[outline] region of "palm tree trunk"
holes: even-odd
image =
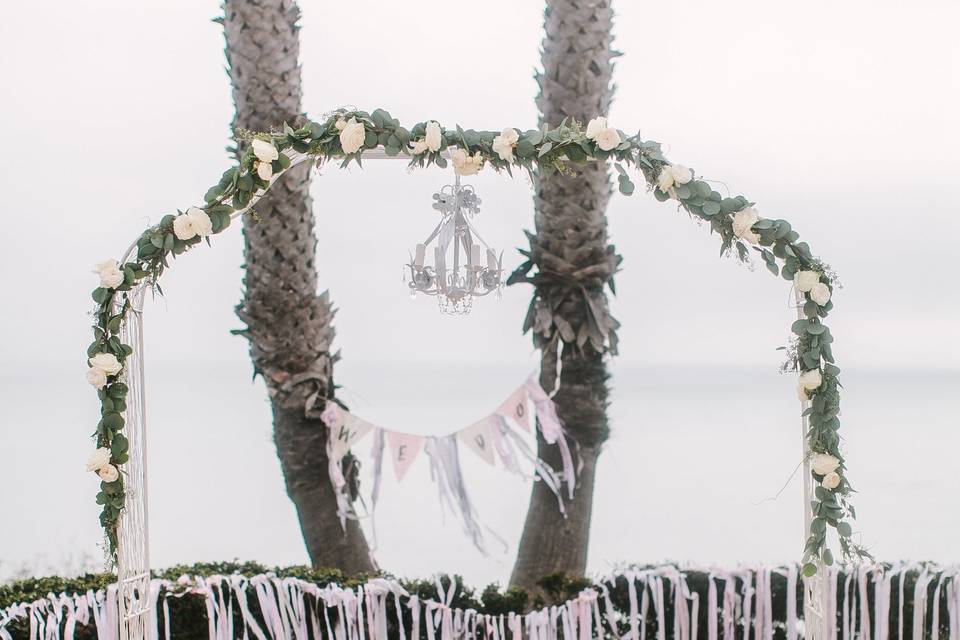
[[[257,216],[244,216],[245,265],[244,296],[236,311],[245,324],[254,370],[265,379],[272,406],[275,442],[288,493],[296,507],[305,542],[314,567],[338,568],[350,575],[375,570],[363,532],[355,521],[349,521],[345,533],[338,520],[335,494],[327,471],[326,430],[316,411],[333,395],[333,310],[327,294],[317,295],[316,240],[310,194],[310,167],[303,164],[284,175],[256,206]],[[293,0],[225,0],[224,7],[226,54],[236,108],[233,130],[265,131],[302,120],[298,30],[299,8]]]
[[[537,591],[537,581],[551,572],[582,577],[586,568],[596,463],[609,430],[606,413],[608,394],[605,353],[615,347],[614,322],[609,316],[604,286],[610,285],[620,260],[607,240],[605,210],[611,191],[607,166],[593,162],[567,175],[535,176],[536,235],[531,237],[531,260],[539,271],[535,278],[534,305],[548,311],[549,326],[535,325],[534,342],[542,351],[541,383],[547,391],[554,388],[558,342],[563,342],[560,390],[555,397],[559,415],[569,433],[577,442],[582,463],[575,495],[566,505],[566,518],[557,509],[556,497],[541,483],[534,483],[511,585]],[[613,14],[609,0],[547,0],[542,57],[543,72],[538,75],[541,122],[556,126],[567,117],[583,122],[608,112],[612,96],[613,51],[611,30]],[[558,467],[557,451],[542,440],[537,441],[539,456]]]

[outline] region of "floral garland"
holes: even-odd
[[[128,440],[123,434],[126,389],[123,367],[133,348],[120,342],[119,332],[131,308],[131,292],[136,286],[155,285],[172,258],[227,228],[233,215],[247,210],[291,164],[291,156],[304,155],[319,165],[337,159],[343,168],[354,162],[360,165],[364,151],[382,147],[388,156],[410,156],[410,167],[447,166],[446,154],[458,175],[474,175],[486,166],[512,174],[514,167],[543,175],[568,172],[573,166],[591,161],[614,161],[620,193],[631,195],[636,189],[625,167],[638,167],[658,201],[674,200],[693,217],[709,223],[711,231],[720,235],[724,255],[735,248],[739,259],[746,260],[751,248],[759,253],[768,270],[791,281],[804,298],[803,317],[791,326],[797,340],[791,348],[792,367],[800,372],[798,394],[812,404],[803,414],[809,419],[808,445],[813,454],[809,465],[818,484],[813,506],[815,516],[804,553],[804,570],[809,576],[817,571],[817,559],[830,566],[834,561],[826,542],[827,524],[836,529],[844,559],[868,555],[851,541],[854,511],[847,498],[852,491],[839,447],[839,381],[831,346],[833,339],[823,320],[831,310],[835,278],[785,220],[764,219],[744,196],[724,197],[685,166],[669,164],[658,145],[609,126],[605,117],[593,118],[585,128],[577,121],[565,121],[555,128],[523,131],[511,128],[498,132],[443,128],[437,121],[420,122],[408,130],[381,108],[373,111],[337,110],[321,121],[269,133],[239,132],[238,139],[246,145],[238,164],[224,172],[219,182],[206,192],[204,205],[165,216],[136,240],[136,255],[122,265],[112,259],[95,265],[101,284],[94,291],[94,340],[88,349],[88,381],[97,389],[102,413],[94,435],[97,446],[86,466],[102,480],[96,502],[103,506],[100,517],[113,557],[116,552],[116,527],[126,498],[121,467],[127,460]]]

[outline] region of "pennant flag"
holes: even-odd
[[[345,455],[352,445],[361,439],[373,430],[374,425],[346,411],[341,411],[342,419],[341,423],[330,430],[331,447],[334,457],[338,459]]]
[[[398,482],[403,480],[409,468],[420,452],[423,447],[424,437],[417,435],[410,434],[385,430],[386,437],[389,447],[395,473]]]
[[[458,432],[457,437],[489,465],[495,466],[495,455],[491,429],[493,428],[492,422],[494,418],[490,416]]]
[[[512,420],[529,432],[531,427],[530,418],[530,414],[527,391],[524,387],[520,387],[496,410],[496,414]]]

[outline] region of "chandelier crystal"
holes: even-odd
[[[440,312],[451,315],[465,315],[471,311],[474,298],[496,292],[498,297],[503,286],[502,257],[481,238],[470,220],[479,213],[481,200],[471,185],[461,185],[459,174],[453,185],[447,185],[433,195],[433,208],[441,214],[441,220],[424,242],[418,244],[403,272],[412,297],[419,293],[437,297]],[[428,256],[432,259],[430,264],[426,263]]]

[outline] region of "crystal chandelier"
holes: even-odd
[[[451,315],[462,315],[471,312],[474,297],[481,297],[496,291],[498,298],[503,284],[502,275],[502,251],[499,256],[479,235],[469,220],[479,212],[480,199],[471,185],[461,185],[458,174],[453,185],[447,185],[433,195],[433,208],[441,214],[440,222],[424,242],[418,244],[404,272],[405,278],[412,298],[418,293],[437,297],[441,312]],[[432,266],[425,263],[428,254],[432,259]],[[432,253],[427,251],[433,245]]]

